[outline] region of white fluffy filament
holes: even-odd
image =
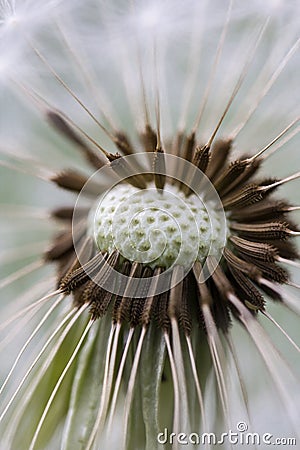
[[[292,57],[297,51],[300,44],[300,37],[292,46],[287,53],[283,58],[265,86],[261,91],[256,101],[251,108],[248,109],[248,112],[243,122],[236,128],[232,134],[232,138],[235,139],[245,126],[248,122],[258,107],[261,102],[268,93]]]
[[[144,326],[141,331],[140,337],[138,343],[135,354],[132,367],[128,384],[128,388],[125,400],[124,418],[123,437],[123,448],[126,449],[127,432],[130,412],[134,391],[135,381],[141,354],[142,350],[143,343],[147,330],[148,329]]]
[[[205,109],[208,101],[209,95],[211,91],[212,85],[216,72],[220,59],[224,45],[228,29],[231,17],[232,8],[233,4],[233,0],[230,0],[227,11],[226,16],[223,27],[217,47],[216,52],[214,59],[209,76],[209,79],[207,83],[199,110],[192,132],[196,133],[198,129]]]
[[[198,400],[200,409],[203,427],[204,431],[207,431],[207,421],[204,406],[203,396],[197,371],[192,345],[191,340],[189,336],[186,336],[186,338],[189,354],[192,371],[195,383]]]
[[[189,423],[190,423],[189,418],[188,398],[187,393],[187,385],[184,366],[184,361],[181,347],[181,343],[179,330],[177,320],[175,317],[171,317],[172,341],[172,345],[174,358],[178,380],[180,395],[180,415],[181,419],[180,424],[181,428],[188,431]]]
[[[44,264],[45,264],[43,260],[37,260],[16,271],[10,275],[9,275],[1,280],[0,281],[0,289],[1,289],[7,286],[31,273],[36,271],[44,266]]]
[[[263,311],[262,309],[261,313],[271,321],[280,331],[288,340],[297,351],[300,352],[300,348],[299,347],[295,342],[281,326],[267,311]]]
[[[10,419],[10,422],[5,434],[5,439],[9,442],[13,437],[15,430],[18,426],[19,422],[23,416],[30,401],[37,387],[43,378],[53,360],[53,359],[61,347],[70,331],[73,326],[82,315],[82,314],[87,307],[87,305],[83,305],[75,314],[69,322],[63,331],[58,340],[52,348],[50,352],[47,356],[44,363],[29,385],[22,398],[19,403],[19,407],[14,410],[14,414],[13,419]],[[27,375],[25,373],[24,379]]]
[[[94,322],[93,320],[90,320],[84,330],[81,337],[74,350],[68,362],[60,376],[49,398],[42,415],[40,419],[36,429],[32,440],[30,444],[29,450],[33,450],[37,441],[40,432],[49,410],[58,391],[60,386],[62,383],[67,373],[75,358],[80,350],[87,335],[90,329]]]
[[[11,324],[13,322],[19,318],[22,317],[30,311],[40,305],[47,301],[50,298],[58,295],[61,292],[58,290],[54,291],[53,293],[53,291],[48,294],[37,300],[31,304],[25,307],[20,310],[6,321],[2,323],[0,327],[0,331],[1,331]],[[29,293],[29,291],[26,296],[27,298]]]
[[[90,450],[91,449],[96,436],[99,430],[103,428],[104,423],[109,402],[109,399],[112,385],[116,356],[118,345],[119,336],[121,325],[119,324],[112,324],[111,330],[109,336],[107,346],[103,382],[102,391],[99,409],[95,422],[94,426],[86,446],[86,450]]]
[[[173,423],[173,427],[172,432],[178,435],[180,428],[180,406],[179,402],[180,398],[180,392],[179,388],[178,377],[175,363],[170,342],[169,335],[165,331],[164,337],[166,344],[168,354],[169,358],[172,376],[174,395],[174,406]],[[175,439],[174,450],[178,450],[178,441]]]
[[[75,309],[72,309],[67,315],[60,323],[49,337],[36,357],[29,367],[13,394],[0,417],[0,421],[3,419],[14,400],[18,394],[29,375],[45,351],[48,346],[60,330],[65,324],[72,316],[74,313]],[[14,367],[13,367],[9,375],[10,375]]]
[[[294,427],[295,432],[299,435],[298,428],[299,418],[297,412],[296,413],[297,406],[294,401],[293,393],[290,389],[295,381],[294,377],[284,360],[275,347],[264,330],[238,298],[233,294],[229,293],[228,297],[230,302],[236,307],[240,314],[240,319],[251,337],[262,357],[275,385],[282,400],[283,405],[288,413],[290,420]],[[285,371],[285,378],[281,377],[279,368]]]
[[[223,367],[225,367],[225,357],[221,342],[209,307],[207,304],[202,304],[202,310],[207,332],[207,337],[210,350],[212,358],[219,391],[221,403],[225,419],[227,423],[229,430],[230,424],[229,405],[227,393],[226,383],[223,371]]]
[[[64,299],[64,295],[61,295],[49,309],[44,316],[39,322],[38,324],[29,337],[26,341],[16,357],[14,363],[11,368],[0,389],[0,396],[11,377],[18,363],[18,362],[28,346],[32,341],[38,332],[44,324],[48,318],[55,309],[62,301]],[[0,416],[0,423],[2,419],[2,416]]]
[[[125,346],[120,363],[116,380],[114,387],[114,390],[110,408],[110,412],[108,420],[107,429],[107,435],[109,436],[111,432],[111,429],[115,411],[117,400],[118,395],[122,379],[124,367],[126,362],[127,357],[130,345],[134,332],[134,328],[130,328],[130,330],[127,337]]]

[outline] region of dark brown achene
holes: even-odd
[[[257,181],[262,159],[245,156],[242,160],[230,161],[230,149],[233,143],[229,140],[218,141],[211,148],[200,146],[194,141],[190,144],[189,158],[195,166],[208,176],[218,193],[226,211],[229,233],[223,256],[219,264],[218,283],[214,275],[207,283],[207,288],[210,293],[212,314],[218,326],[226,328],[230,323],[228,319],[232,308],[227,292],[231,292],[254,313],[264,309],[264,293],[278,300],[276,288],[272,291],[262,282],[266,280],[281,284],[288,282],[289,278],[288,272],[279,264],[281,256],[293,260],[298,257],[290,242],[297,233],[297,228],[289,219],[290,203],[274,198],[274,192],[281,184],[276,181],[264,180]],[[82,267],[76,256],[74,248],[70,244],[73,238],[71,230],[53,241],[53,247],[45,254],[46,261],[64,261],[63,268],[58,274],[59,290],[68,293],[74,292],[77,304],[89,304],[94,320],[103,316],[112,301],[115,316],[120,321],[128,322],[133,315],[135,325],[148,325],[149,317],[157,320],[159,315],[161,297],[166,297],[165,292],[157,295],[150,316],[144,310],[149,309],[150,281],[144,298],[130,300],[126,296],[126,286],[124,286],[124,297],[120,298],[108,293],[101,286],[105,278],[109,277],[110,268],[128,276],[128,284],[132,278],[152,277],[154,270],[144,264],[138,264],[138,270],[134,269],[136,262],[130,261],[113,254],[101,253],[95,242],[87,245],[92,246],[89,260]],[[182,317],[192,317],[195,304],[201,307],[202,301],[201,291],[197,286],[197,278],[193,269],[188,275],[189,279],[195,277],[194,281],[188,283],[183,302],[178,296],[176,308],[172,310],[180,325],[187,322]],[[156,178],[155,172],[144,177],[145,181],[134,185],[142,190]],[[177,184],[182,191],[189,195],[188,178],[186,184],[175,179],[167,179],[167,183]],[[68,185],[64,186],[60,178],[52,179],[62,187],[77,190],[79,180],[75,179],[73,187],[68,177]],[[78,236],[80,250],[85,252],[86,237],[83,228]],[[172,144],[172,153],[180,157],[180,149],[175,146],[180,140],[179,133]],[[170,290],[165,301],[168,315],[171,290]],[[145,133],[155,133],[148,124]],[[144,150],[150,152],[154,150],[148,143]],[[132,177],[127,177],[124,182],[132,183]],[[121,132],[124,142],[127,142],[126,135]],[[160,182],[156,189],[164,189]],[[189,318],[190,326],[185,326],[184,331],[192,326]],[[200,314],[198,321],[204,325]],[[96,280],[89,280],[94,273]],[[156,267],[164,272],[165,267]],[[56,209],[52,216],[57,217]],[[86,156],[90,161],[90,152]],[[224,325],[221,321],[224,313]],[[69,220],[69,212],[65,219]],[[142,140],[146,146],[143,134]],[[125,157],[119,156],[120,161]],[[226,167],[222,158],[226,160]],[[70,137],[70,132],[65,137]]]

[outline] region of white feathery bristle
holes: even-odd
[[[57,0],[46,0],[38,3],[33,0],[0,0],[0,83],[11,82],[11,79],[23,79],[24,75],[29,79],[33,74],[32,59],[32,52],[28,44],[33,37],[40,35],[46,32],[47,28],[51,30],[53,24],[57,17],[70,11],[70,8],[76,5],[76,2]]]
[[[7,82],[6,78],[26,85],[33,89],[52,105],[63,111],[78,123],[85,124],[101,138],[104,146],[111,150],[109,141],[87,116],[37,55],[30,44],[38,50],[47,62],[93,112],[103,110],[111,119],[112,123],[131,129],[137,125],[142,128],[144,124],[142,88],[143,83],[151,121],[155,121],[156,92],[159,85],[161,116],[161,130],[163,139],[171,135],[180,121],[191,127],[199,110],[206,85],[211,77],[212,85],[198,133],[204,140],[208,138],[224,108],[255,40],[255,36],[270,14],[270,21],[241,88],[220,130],[220,135],[226,135],[244,119],[242,114],[252,105],[296,39],[297,29],[293,8],[283,6],[281,1],[267,2],[270,6],[249,5],[239,1],[234,2],[228,31],[220,57],[220,61],[214,75],[211,66],[229,2],[223,2],[217,7],[215,2],[154,1],[104,5],[88,1],[83,5],[77,2],[46,1],[37,9],[30,0],[22,2],[6,2],[1,3],[2,18],[1,35],[6,45],[0,44],[1,61],[0,82]],[[288,82],[296,88],[297,82],[293,73],[295,58],[291,58],[289,63],[271,89],[272,94],[265,97],[255,112],[255,119],[259,118],[260,130],[257,130],[257,121],[250,121],[242,132],[243,143],[251,142],[249,137],[255,135],[258,141],[262,134],[267,140],[274,126],[274,120],[280,121],[284,115],[289,117],[294,109],[296,100],[291,87],[283,102],[279,92]],[[182,120],[182,108],[186,95],[187,74],[194,70],[194,85],[188,86],[192,95]],[[240,39],[241,22],[245,28]],[[16,92],[16,83],[10,87]],[[272,127],[268,124],[272,114]],[[126,123],[122,120],[126,113]]]
[[[62,0],[46,0],[37,6],[36,2],[33,0],[1,0],[0,5],[0,24],[2,28],[1,32],[7,31],[11,28],[20,25],[24,29],[32,27],[35,24],[41,27],[41,21],[44,22],[49,15],[54,13],[56,8],[62,4]]]
[[[78,140],[69,141],[52,129],[47,113],[59,111],[67,124],[97,152],[96,143],[108,152],[117,151],[113,141],[116,132],[125,132],[137,151],[142,150],[139,134],[148,123],[161,138],[163,148],[170,152],[170,141],[182,130],[188,135],[195,129],[197,145],[205,144],[217,129],[216,139],[234,137],[234,151],[239,157],[256,153],[267,145],[299,115],[299,0],[200,0],[0,0],[0,155],[3,171],[2,203],[28,204],[49,208],[74,203],[66,193],[44,183],[48,175],[66,168],[88,173]],[[102,433],[106,419],[113,424],[113,439],[121,438],[114,425],[124,421],[119,405],[127,398],[125,418],[129,430],[135,426],[132,410],[144,393],[139,380],[145,379],[144,364],[150,344],[144,327],[140,338],[130,330],[124,354],[124,368],[120,357],[127,331],[120,323],[109,331],[111,315],[106,316],[95,322],[102,351],[97,353],[93,343],[93,357],[78,362],[84,375],[97,374],[86,383],[96,401],[86,402],[83,380],[78,379],[71,395],[76,406],[71,416],[87,405],[95,413],[88,445]],[[198,341],[199,329],[186,338],[190,349],[183,346],[176,322],[172,323],[173,341],[165,331],[166,350],[161,350],[159,358],[168,358],[161,400],[165,402],[165,394],[173,395],[175,431],[184,432],[185,402],[205,410],[209,429],[217,409],[216,392],[218,386],[225,414],[233,408],[232,391],[238,397],[243,388],[227,382],[227,371],[231,371],[220,330],[214,323],[215,311],[204,305],[204,322],[211,325],[208,335],[217,382],[205,374],[206,356],[201,354],[205,340]],[[30,230],[32,242],[43,241],[48,237],[18,217],[13,217],[17,225],[5,232],[3,250],[11,242],[13,257],[18,251],[20,260],[9,273],[1,276],[0,288],[5,289],[2,306],[7,303],[7,309],[1,309],[2,317],[14,313],[13,329],[9,334],[18,363],[25,373],[34,357],[29,348],[18,345],[34,325],[39,329],[40,317],[49,306],[37,293],[43,279],[44,261],[23,263],[25,241]],[[273,346],[251,314],[245,325],[257,348],[251,346],[238,329],[235,340],[241,376],[249,393],[249,407],[255,426],[263,426],[266,433],[274,410],[268,379],[260,380],[254,355],[261,354],[283,394],[290,388],[285,383],[282,357],[272,357]],[[31,447],[48,426],[47,415],[58,411],[52,402],[84,340],[80,335],[79,309],[61,334],[41,369],[41,378],[48,374],[47,366],[55,356],[75,322],[78,335],[77,346],[69,357],[48,402],[35,398],[44,410],[36,421],[36,433]],[[268,177],[299,164],[299,134],[263,162]],[[298,291],[288,294],[285,288],[265,280],[263,284],[283,296],[285,305],[299,313]],[[23,430],[17,427],[19,410],[16,406],[14,420],[9,424],[7,441],[14,447],[13,431],[22,445]],[[280,406],[276,410],[277,423],[271,427],[283,436],[288,419]],[[8,346],[1,355],[0,377],[12,355]],[[59,448],[60,431],[49,428],[54,440],[47,448]],[[291,182],[289,201],[294,197],[299,206],[299,192]],[[101,228],[99,211],[99,230],[108,239],[109,213],[105,227]],[[9,375],[7,385],[11,399],[16,391]],[[71,429],[89,422],[79,415]],[[146,400],[141,408],[146,411],[153,398],[146,392]],[[40,380],[32,378],[28,380],[29,392]],[[153,297],[151,314],[155,317],[157,299]],[[27,402],[21,404],[21,416],[26,415]],[[18,294],[30,286],[32,290],[21,298]],[[136,261],[138,248],[134,247],[132,259]],[[241,74],[245,75],[234,97]],[[12,298],[16,304],[16,312],[9,303]],[[30,414],[20,421],[27,425]],[[139,421],[144,417],[136,407]],[[229,104],[224,120],[219,120]],[[35,307],[27,306],[29,301],[36,302]],[[292,160],[289,154],[289,144],[293,150]],[[17,294],[7,295],[14,287]],[[167,382],[172,389],[164,391]],[[58,420],[65,420],[65,411]],[[294,266],[296,284],[298,271]],[[205,401],[203,409],[201,387]],[[63,404],[67,408],[68,399]]]

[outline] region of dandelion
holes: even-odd
[[[1,144],[2,210],[1,347],[2,359],[0,397],[1,446],[6,449],[183,448],[188,445],[198,448],[219,444],[225,448],[246,444],[248,430],[256,435],[250,443],[257,446],[261,435],[270,433],[269,439],[297,439],[299,419],[299,350],[297,339],[299,253],[297,249],[299,199],[296,144],[299,123],[296,75],[300,42],[295,18],[297,5],[270,1],[261,6],[239,2],[154,1],[120,2],[44,2],[39,11],[31,1],[15,2],[1,1]],[[220,435],[231,430],[239,441],[220,440]]]

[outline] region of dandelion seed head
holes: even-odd
[[[131,1],[43,2],[5,0],[1,4],[0,75],[5,114],[1,114],[1,161],[6,189],[1,192],[6,204],[9,198],[41,204],[38,213],[27,211],[30,219],[15,221],[0,246],[16,242],[2,257],[6,274],[0,281],[8,307],[3,304],[4,339],[1,343],[1,357],[15,355],[0,387],[0,425],[4,448],[114,448],[157,448],[157,434],[166,427],[171,432],[208,431],[236,429],[236,423],[246,417],[251,431],[281,430],[290,435],[297,433],[299,412],[295,393],[299,387],[286,362],[296,367],[297,337],[297,278],[299,274],[299,256],[297,248],[299,199],[297,187],[299,173],[291,174],[300,161],[297,156],[299,43],[296,2],[194,1]],[[19,206],[3,206],[4,215],[25,215]],[[29,283],[30,291],[22,298],[15,292],[10,300],[10,287],[22,291]],[[283,341],[288,336],[289,346],[281,345],[273,327]],[[272,319],[273,310],[282,329]],[[270,419],[275,409],[278,423]],[[290,313],[294,326],[285,319]]]

